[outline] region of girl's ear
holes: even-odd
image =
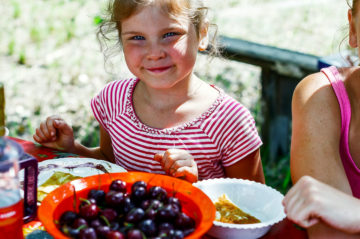
[[[350,8],[348,11],[349,33],[349,45],[354,48],[358,47],[357,39],[356,26],[355,18],[352,14],[352,10]]]
[[[201,27],[199,37],[199,51],[203,51],[207,49],[209,42],[208,32],[209,22],[206,20],[205,19]]]

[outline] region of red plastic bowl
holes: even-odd
[[[107,192],[111,182],[116,179],[120,179],[127,182],[128,191],[130,191],[131,185],[138,180],[142,180],[148,183],[149,186],[160,186],[167,190],[169,196],[176,192],[175,196],[180,200],[184,212],[195,220],[196,224],[195,231],[187,237],[187,239],[194,238],[199,238],[207,232],[211,227],[215,218],[215,214],[216,210],[214,205],[207,195],[191,184],[183,180],[168,176],[163,175],[139,172],[126,172],[124,173],[115,173],[96,175],[72,181],[61,186],[50,193],[42,202],[38,210],[38,216],[47,231],[56,239],[67,238],[57,227],[54,220],[59,220],[61,214],[67,210],[73,210],[73,204],[74,196],[73,192],[75,186],[77,201],[77,209],[79,202],[78,198],[86,198],[89,190],[99,188]]]

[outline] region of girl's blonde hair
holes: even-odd
[[[355,9],[359,6],[357,6],[358,2],[358,0],[352,0],[352,3],[349,2],[349,0],[347,0],[347,2],[349,6],[352,11],[352,13],[355,17],[356,11],[358,9]]]
[[[174,19],[180,16],[187,16],[195,27],[198,38],[202,27],[204,23],[206,25],[208,8],[203,5],[203,0],[109,0],[106,11],[101,23],[99,25],[97,33],[97,37],[100,43],[101,48],[105,55],[106,61],[111,55],[115,55],[122,46],[121,41],[121,28],[122,22],[138,11],[147,6],[158,6],[167,14]],[[217,28],[215,24],[209,24],[209,26],[214,28],[215,30],[214,34],[212,35],[208,49],[208,53],[211,55],[218,55],[218,49],[216,45],[216,38]]]

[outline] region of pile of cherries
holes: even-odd
[[[58,223],[60,230],[69,237],[73,238],[86,239],[98,238],[105,239],[143,239],[147,238],[158,239],[180,239],[192,233],[195,229],[195,221],[184,213],[182,211],[182,206],[177,197],[169,196],[164,188],[157,186],[148,187],[147,183],[143,181],[136,181],[131,187],[131,192],[127,193],[127,185],[124,181],[117,179],[110,184],[108,192],[93,189],[89,191],[87,199],[82,199],[78,209],[78,213],[71,211],[65,211],[61,216]]]

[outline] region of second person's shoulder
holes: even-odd
[[[339,103],[329,78],[329,76],[322,72],[318,72],[305,77],[295,88],[292,99],[292,114],[293,122],[299,120],[303,121],[302,125],[307,127],[312,130],[319,127],[319,124],[331,128],[336,128],[340,123],[340,112]]]
[[[324,73],[320,72],[318,72],[307,76],[299,82],[294,91],[294,95],[296,94],[304,98],[309,98],[320,89],[330,86],[330,83]]]
[[[294,91],[292,99],[293,103],[293,106],[298,107],[296,106],[315,104],[324,104],[330,103],[331,100],[336,100],[335,95],[330,82],[326,75],[322,72],[318,72],[307,76],[299,82]]]

